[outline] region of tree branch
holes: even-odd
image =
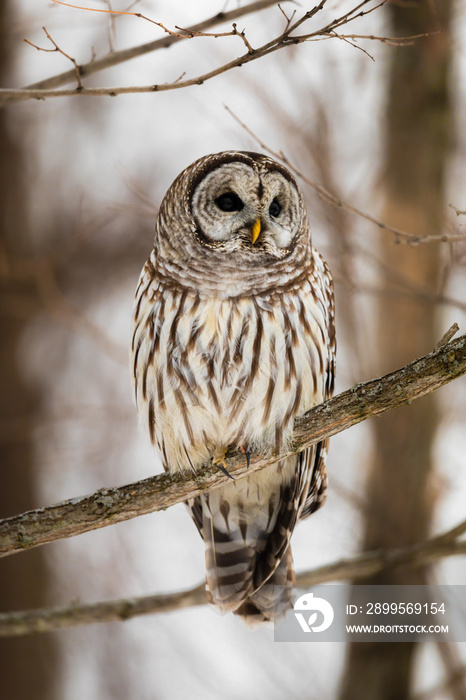
[[[54,631],[79,625],[103,622],[123,621],[140,615],[174,611],[207,603],[204,583],[191,589],[174,593],[84,604],[74,604],[61,608],[4,613],[0,614],[0,637],[17,636],[34,633]],[[408,547],[381,552],[377,551],[360,554],[350,559],[344,559],[297,575],[296,586],[304,588],[331,581],[355,580],[401,565],[416,567],[423,566],[443,557],[466,553],[466,541],[458,539],[466,530],[466,520],[452,529],[442,534],[425,541]]]
[[[227,479],[217,467],[210,465],[195,473],[163,474],[117,488],[102,489],[91,495],[65,501],[61,503],[29,512],[0,521],[0,555],[5,555],[130,519],[139,515],[164,509],[225,484]],[[235,478],[242,478],[283,458],[302,451],[311,445],[346,429],[368,418],[407,404],[466,373],[466,335],[463,335],[397,371],[380,378],[359,384],[310,410],[296,422],[292,441],[288,450],[280,455],[253,454],[248,468],[245,462],[245,456],[239,452],[226,454],[227,471]]]
[[[418,235],[394,227],[344,201],[325,188],[309,178],[293,163],[289,159],[283,151],[276,152],[264,142],[226,105],[226,110],[235,121],[251,136],[261,149],[277,160],[283,162],[289,170],[311,187],[323,202],[337,208],[343,209],[367,220],[381,229],[394,234],[396,243],[406,243],[413,246],[428,242],[444,242],[451,243],[465,241],[466,235],[456,235],[441,233],[434,235]],[[458,215],[464,213],[451,206]]]
[[[335,33],[336,29],[368,14],[378,9],[388,1],[382,0],[372,8],[362,9],[375,0],[363,0],[357,4],[350,10],[339,17],[330,21],[324,26],[312,32],[298,36],[292,34],[298,27],[309,20],[322,10],[328,0],[321,0],[321,2],[305,13],[298,19],[286,27],[285,31],[260,47],[253,49],[249,44],[247,53],[214,69],[196,77],[184,80],[179,79],[173,82],[140,86],[112,87],[103,87],[87,88],[79,84],[76,88],[64,89],[36,88],[37,84],[21,89],[0,89],[0,104],[12,101],[70,96],[108,96],[113,97],[124,94],[135,94],[159,92],[181,89],[196,85],[202,85],[207,81],[234,68],[239,67],[268,55],[284,48],[320,38],[340,38]],[[178,41],[201,36],[202,32],[186,29],[186,35],[175,35],[171,33],[160,41]],[[84,76],[84,67],[78,67],[80,79]],[[225,13],[222,22],[229,16],[234,13]],[[371,35],[367,35],[367,39],[379,39]]]
[[[229,12],[221,12],[186,29],[184,36],[173,34],[165,36],[157,40],[118,51],[113,51],[99,59],[93,60],[79,67],[81,78],[88,76],[157,50],[167,48],[192,34],[202,32],[219,24],[228,23],[246,15],[260,11],[276,4],[276,0],[257,0],[257,1]],[[74,81],[76,77],[75,70],[71,69],[65,72],[37,82],[22,89],[27,90],[45,90],[54,89]]]

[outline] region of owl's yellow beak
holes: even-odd
[[[255,243],[260,234],[261,230],[261,223],[260,219],[256,219],[256,220],[253,225],[252,230],[252,244],[256,244]]]

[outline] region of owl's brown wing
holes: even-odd
[[[309,488],[300,516],[301,520],[307,518],[324,504],[326,499],[327,483],[326,461],[329,443],[329,438],[316,444],[315,449],[305,457],[308,461],[313,460],[312,469],[312,476],[309,482]],[[335,375],[336,347],[334,316],[334,306],[333,287],[328,267],[317,251],[314,251],[316,257],[320,257],[325,272],[323,278],[326,297],[326,324],[328,336],[326,369],[323,378],[323,395],[324,401],[331,397],[334,391]],[[302,453],[306,454],[307,450]]]
[[[314,452],[306,458],[313,460],[313,470],[312,477],[310,481],[309,488],[300,516],[300,520],[305,519],[324,505],[326,499],[327,485],[326,459],[327,455],[329,440],[327,439],[316,444]],[[307,449],[302,454],[309,452]]]
[[[314,459],[312,475],[309,485],[309,490],[299,519],[303,520],[315,512],[324,504],[326,499],[327,483],[326,461],[327,457],[329,442],[328,438],[318,443],[315,447],[315,451],[307,456],[307,460]],[[325,380],[324,401],[333,396],[335,369],[335,345],[329,347],[329,359]],[[303,454],[309,451],[305,450]]]

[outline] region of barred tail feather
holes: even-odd
[[[249,596],[241,606],[233,612],[240,617],[250,626],[267,621],[271,621],[276,617],[283,615],[293,607],[293,588],[295,584],[295,578],[291,548],[289,545],[286,553],[273,573],[264,585]]]
[[[256,551],[257,541],[245,542],[236,538],[231,538],[212,527],[210,531],[213,535],[213,540],[205,530],[206,544],[206,585],[208,600],[224,613],[231,611],[240,616],[250,623],[273,620],[276,615],[284,614],[292,605],[292,590],[295,580],[291,550],[288,545],[285,555],[270,562],[270,576],[257,587],[254,582],[257,572],[257,565],[261,555]]]
[[[303,496],[302,490],[303,482],[301,470],[297,465],[302,459],[294,457],[283,461],[267,476],[252,475],[243,482],[230,484],[213,492],[192,500],[187,504],[205,542],[206,570],[206,586],[209,600],[223,612],[231,611],[243,616],[260,616],[264,619],[274,619],[274,586],[288,586],[288,590],[277,603],[279,609],[289,608],[291,599],[291,588],[294,576],[289,541],[297,520]],[[261,499],[260,479],[268,478],[273,488],[268,492],[266,500]]]
[[[228,533],[223,532],[215,527],[213,518],[209,519],[204,517],[204,530],[206,565],[206,587],[209,602],[215,605],[224,613],[235,610],[247,596],[252,587],[256,553],[253,540],[244,540],[239,530]]]
[[[206,585],[208,600],[222,612],[233,612],[249,622],[270,620],[292,607],[292,592],[294,577],[290,539],[297,521],[302,513],[308,514],[320,506],[325,490],[325,444],[317,448],[312,446],[298,455],[281,461],[269,470],[249,476],[244,481],[234,482],[214,491],[188,501],[187,505],[205,543],[206,569]],[[262,500],[263,487],[261,480],[268,479],[267,499]]]

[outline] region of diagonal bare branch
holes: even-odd
[[[368,418],[407,404],[466,373],[466,334],[395,371],[380,378],[359,384],[312,409],[296,422],[292,443],[287,451],[279,455],[257,454],[251,457],[249,469],[242,453],[228,453],[226,459],[227,469],[234,478],[240,478],[305,449],[310,445],[344,430]],[[73,499],[48,507],[32,511],[0,521],[0,555],[6,555],[126,520],[147,513],[161,510],[220,486],[228,480],[217,467],[210,465],[195,474],[163,474],[118,488],[102,489],[91,495]]]

